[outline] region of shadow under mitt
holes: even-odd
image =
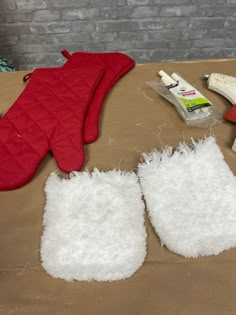
[[[180,144],[174,153],[172,147],[168,147],[162,152],[155,151],[144,155],[144,162],[139,164],[138,173],[146,202],[151,222],[160,238],[162,244],[167,246],[172,251],[186,257],[195,257],[216,254],[236,246],[236,179],[226,163],[214,137],[210,136],[204,140],[200,140],[197,142],[192,141],[192,145]]]
[[[143,263],[146,253],[146,232],[144,222],[144,206],[140,187],[137,176],[132,172],[111,171],[107,172],[99,172],[96,168],[92,173],[86,172],[73,172],[69,180],[59,178],[55,173],[51,174],[47,181],[45,189],[47,198],[43,222],[44,229],[41,241],[41,258],[43,267],[51,276],[68,280],[85,280],[112,281],[126,278],[132,275]]]

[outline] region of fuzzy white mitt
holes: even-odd
[[[159,236],[162,244],[167,246],[172,251],[186,257],[193,257],[218,254],[224,250],[229,249],[236,246],[236,179],[226,163],[214,137],[210,136],[204,140],[192,141],[191,147],[181,143],[174,153],[172,147],[168,147],[162,152],[155,151],[148,154],[144,155],[144,162],[139,165],[138,174],[139,175],[151,222]]]
[[[123,279],[132,275],[143,263],[146,253],[146,231],[144,223],[144,205],[141,191],[136,174],[132,172],[111,171],[102,173],[95,169],[91,174],[87,172],[74,172],[69,180],[59,178],[55,173],[51,174],[46,183],[45,190],[47,198],[43,222],[44,229],[41,241],[41,258],[43,267],[51,276],[69,280],[88,280],[109,281]]]

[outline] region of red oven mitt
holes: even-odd
[[[96,88],[104,73],[102,66],[97,65],[92,67],[88,66],[76,68],[77,69],[65,68],[38,69],[24,78],[30,80],[23,92],[0,121],[0,190],[7,190],[19,188],[30,180],[33,176],[40,162],[49,150],[53,152],[59,168],[65,172],[69,172],[80,169],[84,162],[85,157],[83,147],[83,126],[88,107]]]
[[[128,56],[122,53],[117,52],[111,53],[97,53],[77,52],[70,55],[68,51],[64,50],[62,52],[63,56],[67,58],[68,62],[62,67],[66,69],[77,68],[88,66],[102,66],[104,69],[104,75],[97,88],[89,107],[87,116],[85,120],[84,131],[84,143],[89,143],[94,142],[98,138],[99,134],[99,117],[102,106],[105,98],[108,93],[114,84],[123,76],[135,66],[135,61]]]

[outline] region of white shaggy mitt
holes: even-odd
[[[190,147],[181,143],[174,153],[172,147],[168,147],[162,152],[155,151],[148,154],[144,155],[144,163],[140,164],[138,171],[150,218],[153,225],[161,240],[162,244],[167,246],[172,251],[186,257],[193,257],[218,254],[224,250],[229,249],[236,246],[236,179],[226,163],[214,137],[210,136],[204,140],[194,141]]]
[[[112,281],[126,278],[132,275],[143,263],[146,253],[146,231],[144,223],[144,205],[138,179],[135,173],[118,171],[100,172],[95,169],[93,173],[85,172],[74,172],[69,180],[59,178],[56,174],[52,173],[48,178],[45,188],[47,198],[43,223],[44,229],[41,241],[41,258],[43,267],[51,276],[68,280],[85,280]]]

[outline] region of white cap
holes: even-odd
[[[162,70],[160,72],[159,70],[159,75],[160,75],[162,79],[161,80],[164,84],[166,86],[173,84],[174,84],[178,83],[173,79],[166,73]]]

